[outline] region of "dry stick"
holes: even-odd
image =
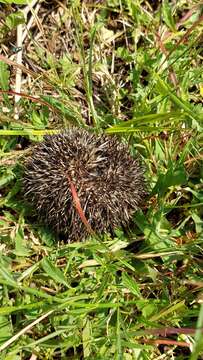
[[[28,23],[27,24],[22,37],[23,40],[23,42],[26,37],[33,24],[34,19],[35,21],[35,17],[36,14],[37,15],[38,12],[40,8],[40,4],[39,3],[36,5],[36,9],[35,7],[34,11],[32,9],[32,14]],[[33,16],[33,11],[34,13],[35,15],[34,15]]]
[[[77,192],[73,183],[68,175],[67,176],[69,183],[73,199],[75,208],[79,215],[83,223],[87,229],[90,234],[95,236],[95,233],[91,226],[86,218],[80,203],[79,196],[78,198]]]
[[[14,107],[15,115],[15,116],[16,121],[19,117],[19,113],[17,105],[21,97],[18,94],[21,90],[22,69],[18,67],[16,71],[15,90],[16,93],[14,98],[15,104],[15,109]],[[22,65],[22,46],[23,42],[22,41],[23,25],[21,24],[20,23],[17,27],[17,40],[16,44],[17,48],[20,48],[16,55],[16,62],[18,65]]]
[[[199,160],[203,160],[203,155],[199,154],[201,155],[199,155],[195,157],[191,158],[184,162],[186,164],[188,164],[195,161]]]
[[[37,360],[37,356],[34,354],[32,354],[29,360]]]
[[[40,1],[38,0],[31,0],[33,1],[29,2],[27,6],[23,9],[23,13],[26,18],[28,14],[36,4],[36,3],[40,3]]]
[[[37,13],[40,7],[40,2],[39,2],[34,10],[32,9],[34,8],[30,8],[31,13],[34,18],[35,22],[35,24],[37,27],[39,31],[39,36],[42,36],[43,39],[46,44],[46,38],[44,36],[44,30],[42,22],[40,19],[41,18],[37,16]]]
[[[32,14],[29,21],[26,26],[22,37],[22,41],[24,41],[27,35],[27,34],[31,27],[33,23],[34,17],[38,12],[40,8],[40,1],[36,0],[34,0],[26,6],[23,10],[23,13],[26,20],[27,18],[27,16],[30,11],[31,11]],[[36,7],[33,13],[33,9],[35,5]],[[37,5],[36,4],[38,1],[38,4]],[[34,16],[33,14],[34,12]]]
[[[10,338],[10,339],[0,346],[0,352],[2,352],[4,350],[20,337],[22,335],[23,335],[34,326],[43,320],[55,311],[53,310],[51,310],[41,316],[37,319],[28,325],[20,331],[17,334]]]

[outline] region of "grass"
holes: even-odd
[[[202,257],[203,233],[202,108],[203,85],[201,59],[202,3],[194,0],[160,1],[107,0],[101,1],[59,1],[45,2],[34,1],[31,8],[20,1],[13,2],[5,1],[0,8],[0,94],[1,98],[0,115],[0,280],[0,360],[38,359],[123,359],[127,360],[172,359],[194,360],[203,359],[203,262]],[[73,124],[116,135],[122,140],[127,141],[133,154],[139,153],[146,168],[146,175],[149,185],[149,196],[144,207],[134,215],[132,228],[129,235],[117,228],[114,239],[106,233],[103,242],[92,237],[84,243],[60,244],[49,231],[39,226],[28,213],[21,199],[20,186],[23,159],[27,156],[30,147],[48,132],[54,133]]]

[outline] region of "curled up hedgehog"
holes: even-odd
[[[117,138],[104,135],[98,135],[90,133],[84,129],[72,128],[58,134],[45,136],[43,141],[34,147],[24,166],[23,187],[24,198],[35,208],[40,221],[47,225],[57,234],[62,234],[67,242],[83,240],[91,233],[100,235],[107,231],[113,233],[114,229],[122,226],[126,227],[133,214],[138,209],[146,194],[143,170],[138,159],[134,159],[130,154],[127,145],[119,142]]]

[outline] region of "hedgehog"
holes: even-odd
[[[113,235],[116,228],[127,227],[134,213],[141,205],[146,194],[146,187],[143,168],[138,158],[134,158],[130,153],[127,145],[121,142],[114,136],[91,133],[85,129],[71,128],[54,135],[46,135],[42,141],[32,148],[31,154],[24,163],[24,173],[22,181],[23,192],[25,201],[30,203],[36,211],[39,221],[48,226],[58,236],[69,242],[85,240],[91,233],[99,236],[107,232]]]

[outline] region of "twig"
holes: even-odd
[[[17,40],[16,45],[20,50],[17,52],[16,57],[16,62],[18,65],[22,65],[22,41],[23,25],[21,24],[20,23],[17,27]],[[16,93],[20,93],[21,89],[21,84],[22,70],[19,66],[16,71],[15,87],[15,91]],[[20,99],[20,97],[19,95],[15,94],[14,100],[16,105]],[[15,118],[19,119],[18,118],[18,110],[17,106],[15,106]]]
[[[24,15],[26,18],[31,9],[33,9],[36,4],[39,0],[33,0],[31,1],[33,2],[29,3],[28,4],[23,10]]]
[[[18,65],[16,72],[15,89],[16,94],[15,95],[14,100],[16,105],[15,108],[15,119],[19,119],[19,113],[17,105],[21,97],[16,93],[20,93],[21,89],[22,75],[22,69],[21,64],[22,66],[23,50],[23,43],[26,37],[28,29],[28,26],[31,27],[33,19],[33,14],[29,22],[29,23],[24,32],[23,31],[25,25],[19,24],[17,27],[17,37],[16,46],[20,49],[17,53],[16,56],[16,62]],[[30,10],[32,13],[32,8],[34,7],[38,0],[33,0],[31,4],[27,5],[24,9],[23,12],[25,19],[25,23],[26,25],[27,20],[27,16]]]
[[[22,40],[24,41],[26,37],[28,32],[32,26],[33,22],[34,19],[38,12],[40,8],[40,0],[38,3],[38,0],[33,0],[32,2],[25,7],[23,11],[23,12],[26,19],[29,12],[30,10],[32,14],[26,26],[22,36]],[[33,12],[33,9],[35,5],[36,5],[36,6]],[[37,3],[37,6],[36,4]]]
[[[54,310],[50,310],[50,311],[44,314],[34,321],[28,325],[20,331],[17,334],[10,338],[10,339],[0,346],[0,352],[1,352],[7,348],[9,346],[21,336],[23,335],[33,327],[54,312]]]
[[[29,360],[37,360],[37,356],[34,354],[33,353]]]

